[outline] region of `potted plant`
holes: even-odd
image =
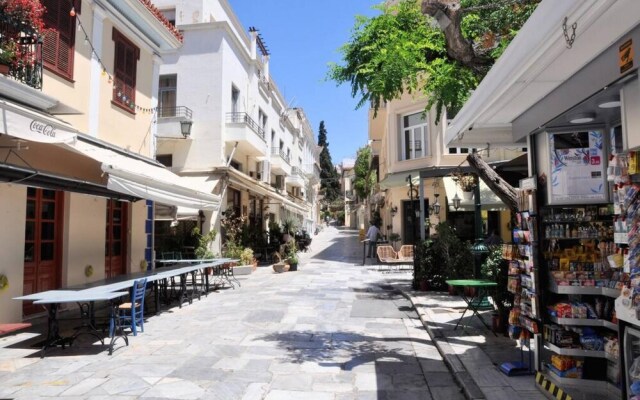
[[[497,310],[492,316],[492,323],[494,332],[506,333],[508,318],[508,314],[512,304],[512,295],[508,290],[508,265],[502,256],[502,245],[491,246],[487,257],[481,266],[481,273],[483,278],[489,280],[496,282],[497,286],[495,290],[493,300]]]
[[[391,232],[389,235],[389,241],[391,242],[394,249],[395,251],[397,247],[396,244],[396,243],[401,240],[401,238],[399,234],[394,232]]]
[[[197,244],[194,250],[195,257],[199,259],[204,259],[213,258],[214,255],[210,248],[210,244],[214,241],[218,233],[216,229],[211,229],[206,235],[202,235],[199,229],[196,226],[192,231],[192,236],[196,238]]]
[[[287,256],[286,263],[290,265],[289,271],[297,271],[297,269],[299,261],[297,254],[297,250],[296,246],[295,241],[291,241],[288,245],[287,243],[286,256]]]
[[[250,275],[253,271],[253,261],[254,259],[253,254],[253,250],[250,248],[243,248],[239,253],[238,257],[236,257],[240,259],[240,265],[233,267],[233,271],[234,275]]]
[[[15,42],[6,42],[0,44],[0,74],[5,75],[9,74],[11,64],[15,61],[16,57],[15,46]]]
[[[290,217],[286,217],[282,222],[282,228],[283,236],[282,238],[284,243],[288,243],[295,231],[297,227],[297,221]]]
[[[444,277],[441,284],[444,286],[444,281],[448,279],[466,279],[472,276],[473,258],[469,244],[460,240],[451,226],[447,223],[442,222],[436,226],[436,233],[432,248],[433,254],[433,261],[437,268],[441,269],[441,273]]]

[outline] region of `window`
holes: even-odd
[[[156,160],[166,167],[172,167],[172,154],[159,154],[156,156]]]
[[[137,63],[140,54],[139,49],[123,35],[114,28],[112,32],[112,38],[115,43],[114,73],[113,97],[112,102],[128,111],[133,113],[135,109],[136,75]]]
[[[173,74],[174,75],[162,75],[159,79],[159,92],[158,96],[159,102],[159,117],[176,117],[177,88],[177,75]]]
[[[422,112],[408,115],[402,117],[402,129],[400,141],[401,145],[401,149],[400,160],[407,160],[425,157],[428,153],[427,143],[428,135],[427,121],[422,116]]]
[[[70,15],[71,8],[75,6],[76,13],[80,12],[80,2],[71,0],[41,0],[41,4],[47,9],[43,17],[45,26],[49,30],[44,37],[43,51],[42,56],[45,67],[55,73],[69,79],[73,79],[73,65],[76,25],[76,17]]]
[[[173,9],[169,9],[161,11],[163,15],[173,27],[174,26],[176,25],[176,12],[175,8],[171,8]]]
[[[258,116],[258,121],[259,127],[261,128],[261,132],[264,136],[265,131],[266,133],[267,121],[267,117],[263,110],[261,109],[259,109]]]
[[[275,130],[272,129],[271,132],[271,139],[272,147],[275,147],[275,140],[276,134]]]
[[[475,151],[475,148],[457,147],[451,147],[446,150],[448,150],[448,154],[467,154],[471,153]]]
[[[231,97],[231,103],[232,101],[231,108],[231,112],[233,113],[237,113],[238,111],[238,106],[240,94],[240,91],[234,86],[232,86]]]

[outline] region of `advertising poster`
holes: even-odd
[[[550,204],[578,204],[607,202],[608,192],[604,172],[605,159],[603,153],[603,133],[599,131],[586,131],[584,132],[560,133],[550,133],[549,138],[551,170],[550,191]]]

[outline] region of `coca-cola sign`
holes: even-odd
[[[30,130],[33,132],[38,133],[42,135],[54,138],[56,137],[56,129],[52,125],[46,124],[40,121],[34,120],[30,123]]]

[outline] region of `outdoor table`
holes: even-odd
[[[35,300],[33,304],[41,304],[47,307],[48,315],[47,336],[41,350],[41,356],[43,359],[47,348],[61,345],[63,349],[68,342],[70,346],[80,333],[87,333],[92,335],[100,340],[104,345],[104,340],[100,335],[93,322],[93,304],[97,301],[108,301],[110,306],[109,319],[110,328],[109,331],[110,342],[109,347],[109,356],[113,351],[113,344],[118,337],[122,337],[128,346],[128,339],[125,332],[121,329],[118,321],[116,317],[117,313],[118,305],[117,299],[128,294],[128,292],[93,292],[62,290],[52,290],[14,298],[17,300]],[[60,304],[74,302],[80,304],[91,304],[87,307],[81,305],[81,314],[82,324],[80,329],[86,329],[86,332],[76,332],[73,336],[65,338],[61,336],[59,330],[58,309]]]
[[[461,296],[467,305],[467,306],[462,315],[456,324],[454,331],[459,326],[467,311],[472,311],[472,318],[474,314],[478,318],[487,329],[491,330],[482,318],[478,311],[489,307],[493,308],[493,306],[488,300],[489,292],[497,287],[497,283],[492,281],[475,279],[465,279],[463,280],[447,280],[446,283],[452,287],[473,288],[475,293],[469,296],[463,290]],[[497,336],[495,332],[493,334]]]

